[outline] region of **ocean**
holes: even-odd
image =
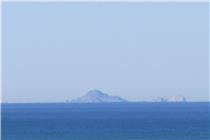
[[[89,140],[93,139],[102,140],[158,140],[172,140],[170,139],[179,140],[210,140],[209,107],[209,102],[160,103],[138,102],[129,102],[127,103],[3,103],[1,106],[1,139],[4,140],[69,140]]]

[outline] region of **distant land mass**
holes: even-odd
[[[116,96],[110,96],[107,94],[95,89],[96,90],[92,90],[88,92],[83,96],[79,98],[73,100],[70,102],[128,102],[128,100],[124,99],[120,98],[122,97]],[[65,102],[69,102],[68,100]]]
[[[152,100],[151,102],[167,102],[167,99],[161,98],[163,97],[159,97],[157,98]]]
[[[152,100],[151,102],[186,102],[186,98],[180,95],[176,95],[171,98],[169,99],[163,99],[162,97],[158,97],[158,98]]]

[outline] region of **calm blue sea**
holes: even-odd
[[[2,140],[52,140],[83,139],[81,140],[99,139],[122,140],[127,139],[138,140],[136,139],[154,140],[160,139],[169,140],[173,139],[180,140],[197,140],[209,140],[209,118],[209,102],[195,103],[190,102],[182,103],[150,103],[144,102],[146,103],[54,103],[16,104],[8,103],[2,104],[1,124]]]

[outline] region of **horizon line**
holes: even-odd
[[[75,103],[73,104],[78,103],[191,103],[195,102],[193,103],[198,102],[196,103],[203,102],[210,102],[210,101],[191,101],[181,102],[177,101],[167,102],[159,102],[145,101],[130,101],[126,102],[4,102],[0,104],[14,104],[12,103],[16,104],[21,103],[19,104],[30,103],[38,103],[36,104],[41,103],[68,103],[66,104],[71,103]]]

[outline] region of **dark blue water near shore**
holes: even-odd
[[[209,103],[205,102],[203,103],[53,103],[21,104],[2,104],[2,114],[1,133],[2,140],[48,140],[84,139],[117,139],[115,140],[124,139],[144,139],[148,140],[157,139],[162,139],[166,140],[173,139],[180,139],[190,140],[195,139],[200,140],[204,139],[209,140]]]

